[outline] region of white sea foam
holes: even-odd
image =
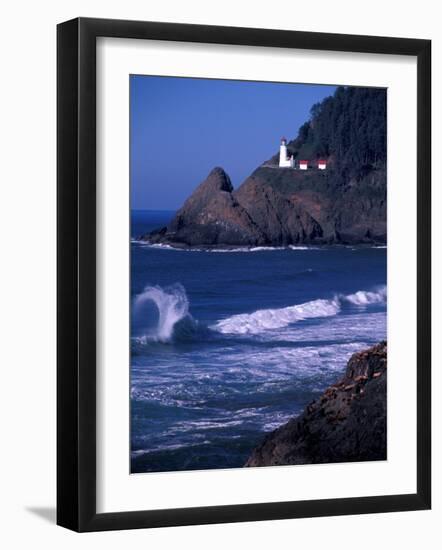
[[[167,244],[159,243],[151,243],[142,239],[131,238],[131,243],[134,244],[140,245],[140,247],[145,248],[163,249],[166,250],[174,250],[174,249],[171,245]]]
[[[293,245],[289,245],[288,249],[296,251],[315,250],[320,250],[321,248],[313,246],[309,246]]]
[[[243,252],[253,252],[276,251],[286,250],[299,251],[318,250],[321,248],[312,246],[306,246],[290,245],[288,246],[263,246],[247,247],[243,247],[220,249],[208,249],[207,251],[215,253]]]
[[[258,252],[277,251],[288,250],[297,251],[320,250],[320,247],[295,245],[283,246],[243,246],[228,248],[191,247],[185,248],[176,247],[169,244],[159,243],[150,243],[144,240],[132,239],[131,242],[139,245],[143,248],[148,248],[160,250],[164,250],[182,252],[197,252],[220,253],[243,253]]]
[[[364,306],[372,304],[380,304],[386,302],[387,294],[387,290],[386,286],[382,286],[372,291],[357,291],[356,293],[345,296],[343,299],[357,306]]]
[[[142,293],[137,296],[134,302],[134,314],[136,314],[146,302],[151,301],[156,305],[159,314],[157,327],[153,333],[147,338],[161,342],[171,342],[176,324],[187,317],[190,317],[189,312],[189,304],[183,285],[177,284],[164,289],[158,286],[147,286]]]
[[[307,319],[329,317],[337,315],[341,310],[341,306],[345,302],[361,307],[373,304],[386,303],[386,287],[382,286],[372,291],[361,291],[348,295],[339,295],[331,299],[319,299],[300,304],[278,309],[262,309],[249,314],[237,314],[217,322],[211,328],[223,334],[258,334],[268,330],[282,328]]]
[[[222,333],[229,334],[257,334],[264,330],[281,328],[300,321],[311,318],[326,317],[336,315],[340,309],[340,304],[338,298],[331,300],[325,300],[321,299],[308,302],[301,304],[278,309],[263,309],[250,314],[241,314],[235,315],[217,322],[212,328]]]
[[[246,247],[224,248],[226,249],[221,248],[217,249],[215,248],[206,250],[209,252],[216,253],[236,253],[259,252],[268,251],[283,250],[286,248],[284,247],[259,246],[254,247]]]
[[[139,243],[141,244],[143,248],[149,248],[163,250],[178,250],[178,249],[171,246],[171,245],[159,243],[148,243],[144,241],[140,241]]]

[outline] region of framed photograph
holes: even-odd
[[[431,42],[426,40],[81,18],[58,25],[58,524],[76,532],[430,509],[430,459],[430,230]]]

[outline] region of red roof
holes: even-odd
[[[308,164],[308,160],[299,160],[299,163],[306,164]]]
[[[317,160],[318,164],[325,164],[328,162],[325,160],[318,160],[318,162]]]

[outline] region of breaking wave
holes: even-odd
[[[316,300],[284,308],[276,309],[263,309],[250,314],[239,314],[222,320],[210,327],[224,334],[257,334],[264,330],[281,328],[306,319],[322,317],[327,317],[335,315],[340,311],[340,307],[339,298],[331,300]]]
[[[372,291],[357,291],[356,293],[345,296],[343,299],[357,306],[364,306],[374,304],[382,304],[386,302],[387,296],[387,290],[386,286],[382,286]]]
[[[331,299],[318,299],[288,307],[272,309],[263,309],[250,313],[237,314],[218,321],[209,327],[213,331],[223,334],[243,335],[248,334],[258,334],[268,330],[279,329],[308,319],[332,317],[338,314],[344,305],[349,305],[364,308],[370,305],[386,304],[387,294],[386,285],[369,291],[360,290],[352,294],[344,295],[337,295]],[[194,333],[197,325],[189,312],[189,302],[184,287],[180,284],[176,284],[169,287],[148,286],[134,300],[133,314],[142,315],[144,305],[148,302],[154,303],[158,311],[158,320],[156,326],[138,339],[141,343],[152,342],[169,343],[176,339],[188,338]]]
[[[332,299],[319,299],[296,305],[277,309],[268,309],[258,310],[249,314],[238,314],[219,321],[210,328],[224,334],[257,334],[267,330],[282,328],[294,323],[308,319],[329,317],[337,315],[341,310],[342,304],[346,302],[361,307],[373,304],[380,304],[386,302],[386,287],[381,287],[375,291],[359,291],[353,294],[336,296]]]
[[[134,315],[141,315],[142,307],[148,302],[152,302],[156,307],[158,311],[158,321],[156,327],[147,334],[143,335],[140,339],[142,341],[155,341],[165,343],[171,342],[176,334],[179,327],[181,328],[181,332],[187,332],[194,326],[194,322],[189,312],[189,302],[184,287],[180,284],[176,284],[164,289],[158,286],[148,286],[135,298],[133,310]]]

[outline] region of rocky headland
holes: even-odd
[[[234,189],[229,177],[221,167],[215,167],[185,202],[168,225],[139,238],[152,243],[162,243],[177,247],[280,246],[303,244],[384,244],[386,240],[386,155],[385,92],[378,90],[338,88],[335,95],[312,107],[312,118],[299,129],[298,136],[287,144],[287,151],[296,159],[309,158],[313,165],[307,170],[279,167],[277,155],[272,157],[254,170],[238,188]],[[314,161],[319,158],[327,159],[327,170],[320,170],[314,167]]]
[[[387,342],[382,342],[366,350],[354,354],[348,362],[344,376],[335,384],[326,389],[320,397],[308,405],[302,414],[266,436],[262,443],[253,451],[246,464],[247,467],[266,466],[384,460],[387,458],[386,439],[387,426],[386,419],[387,401],[386,397],[387,377]]]

